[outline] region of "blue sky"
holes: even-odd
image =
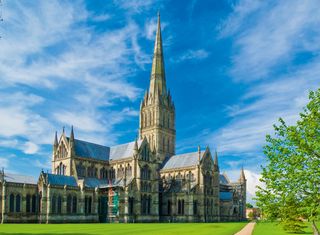
[[[254,187],[258,182],[260,167],[265,161],[262,151],[266,133],[272,133],[272,126],[280,116],[290,123],[294,123],[307,100],[308,91],[319,87],[320,75],[320,13],[320,2],[316,0],[301,1],[297,0],[269,1],[239,0],[213,1],[195,0],[191,1],[147,0],[116,1],[14,1],[2,0],[2,13],[4,20],[0,26],[0,157],[0,163],[7,171],[38,176],[40,169],[50,169],[52,143],[55,129],[60,134],[64,125],[68,131],[74,125],[76,138],[107,145],[119,144],[133,140],[137,136],[139,106],[144,90],[148,87],[156,25],[157,10],[161,13],[167,83],[176,105],[177,153],[196,151],[198,145],[218,150],[221,169],[229,174],[231,179],[236,179],[243,164],[248,180],[249,198],[254,194]]]

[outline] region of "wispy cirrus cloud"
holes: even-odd
[[[259,174],[260,166],[265,162],[262,153],[262,147],[265,143],[265,134],[273,134],[273,125],[281,117],[291,125],[299,118],[299,114],[308,101],[308,91],[319,88],[320,76],[320,59],[319,55],[320,49],[319,45],[314,45],[314,40],[320,38],[320,30],[317,26],[320,22],[320,16],[314,12],[320,7],[319,1],[307,1],[302,4],[298,1],[283,1],[259,2],[248,0],[243,0],[234,5],[234,10],[221,25],[220,32],[220,39],[233,37],[233,52],[231,56],[232,64],[229,70],[232,79],[237,83],[243,83],[249,85],[245,92],[234,105],[228,106],[225,111],[230,120],[224,126],[203,138],[208,144],[215,143],[223,155],[234,156],[240,156],[245,167],[255,174]]]
[[[137,111],[126,109],[126,102],[130,103],[140,96],[140,89],[130,82],[130,78],[135,72],[136,68],[150,62],[151,58],[147,58],[137,39],[143,34],[143,30],[130,18],[126,24],[115,28],[96,31],[95,25],[88,25],[88,17],[91,22],[99,22],[111,19],[112,15],[107,12],[92,18],[92,13],[87,10],[83,1],[69,2],[52,1],[20,2],[5,1],[3,5],[3,15],[4,19],[2,32],[0,60],[0,79],[2,86],[0,93],[0,146],[7,148],[19,149],[26,154],[44,154],[42,146],[51,143],[55,129],[74,124],[78,137],[87,137],[91,140],[102,144],[115,143],[119,136],[113,134],[113,126],[132,116]],[[107,129],[103,124],[109,125]],[[117,107],[120,102],[121,108]]]
[[[234,6],[234,10],[226,21],[220,25],[220,36],[225,37],[231,36],[235,37],[235,52],[232,57],[233,67],[230,74],[237,80],[256,80],[266,78],[273,75],[280,67],[291,65],[297,54],[309,52],[313,53],[319,50],[320,46],[314,42],[320,40],[320,30],[317,26],[320,21],[320,17],[317,13],[319,6],[319,2],[315,0],[306,1],[303,5],[300,1],[271,1],[267,2],[261,1],[243,0]]]
[[[173,59],[172,58],[172,62],[178,62],[176,63],[182,62],[187,60],[196,61],[205,59],[209,56],[209,52],[203,49],[200,49],[196,50],[191,49],[178,56],[177,58]]]

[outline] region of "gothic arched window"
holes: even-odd
[[[31,212],[31,196],[28,194],[26,197],[26,212],[29,213]]]
[[[51,201],[51,213],[55,214],[56,212],[56,197],[57,196],[53,195]]]
[[[71,207],[72,209],[72,196],[69,194],[67,197],[67,213],[69,213],[69,215],[72,211]]]
[[[10,212],[14,212],[14,197],[15,199],[14,194],[10,194],[9,201],[9,210]]]
[[[58,196],[57,205],[57,213],[60,214],[62,213],[62,199],[61,195]]]
[[[77,197],[75,196],[73,196],[72,203],[72,213],[77,213]]]
[[[17,194],[16,197],[16,212],[20,212],[21,208],[21,198],[20,194]]]
[[[77,171],[78,177],[85,177],[85,168],[81,162],[77,165],[76,169],[77,167]]]
[[[32,195],[32,208],[31,209],[32,213],[36,213],[36,207],[37,199],[36,195]]]

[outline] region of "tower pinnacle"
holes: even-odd
[[[163,50],[161,32],[160,15],[158,12],[158,19],[157,28],[151,72],[149,90],[147,90],[140,107],[140,120],[139,131],[140,139],[146,138],[150,146],[152,146],[155,153],[160,161],[162,161],[166,158],[175,154],[175,142],[176,138],[175,125],[175,108],[170,93],[167,91],[165,74]]]
[[[242,166],[239,180],[239,182],[245,182],[246,180],[244,170]]]
[[[158,11],[158,18],[157,27],[156,38],[155,42],[153,59],[151,73],[150,82],[150,86],[149,93],[154,96],[158,91],[160,95],[165,95],[167,91],[166,90],[166,86],[165,71],[164,64],[163,51],[162,44],[161,27],[160,18],[160,14]]]

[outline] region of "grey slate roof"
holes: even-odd
[[[135,142],[134,140],[133,142],[131,142],[115,146],[112,146],[110,149],[110,160],[117,160],[130,157],[133,156],[133,153]],[[143,140],[138,140],[137,143],[138,143],[138,147],[140,147]]]
[[[37,184],[37,179],[32,176],[21,175],[15,174],[5,173],[4,176],[4,180],[7,182],[18,183],[33,184]]]
[[[75,154],[80,157],[86,158],[90,158],[100,160],[106,161],[111,160],[116,160],[125,158],[133,156],[133,152],[135,141],[123,144],[110,147],[105,146],[85,141],[81,140],[75,139]],[[138,140],[138,147],[140,147],[143,140]],[[67,137],[68,142],[69,141],[69,137]]]
[[[220,200],[226,201],[231,200],[232,200],[232,195],[233,197],[232,192],[221,192],[219,193],[220,195]]]
[[[108,183],[107,179],[103,179],[91,178],[85,178],[84,181],[86,187],[93,188],[100,187],[98,186],[104,185]]]
[[[110,151],[110,147],[108,147],[92,143],[76,139],[75,140],[75,154],[80,157],[90,158],[99,160],[103,160],[105,161],[109,160]]]
[[[226,185],[230,183],[227,177],[225,176],[227,175],[221,174],[220,175],[220,184],[222,184]]]
[[[166,170],[170,169],[187,167],[194,166],[196,166],[198,163],[198,156],[199,156],[198,152],[194,152],[192,153],[187,153],[179,155],[175,155],[171,157],[167,160],[162,168],[162,170]],[[201,159],[202,159],[205,152],[206,151],[202,151],[201,154]]]
[[[44,173],[44,174],[47,178],[47,180],[48,184],[55,185],[59,185],[64,186],[64,185],[77,187],[78,185],[76,179],[72,176],[59,175],[55,174],[48,173]]]

